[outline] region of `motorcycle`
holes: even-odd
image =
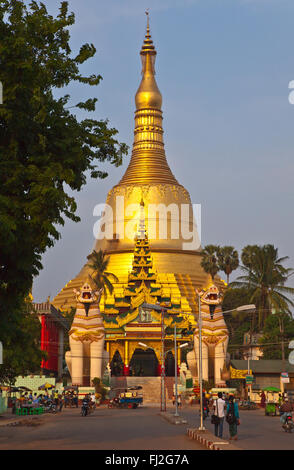
[[[116,398],[111,399],[108,404],[108,408],[113,408],[117,407],[118,409],[119,405],[119,398],[116,397]]]
[[[46,407],[45,410],[46,412],[55,413],[57,412],[57,407],[55,403],[51,401],[50,401],[46,403]]]
[[[286,413],[286,415],[285,419],[284,424],[282,424],[283,429],[287,432],[291,433],[294,428],[294,425],[292,417],[292,413]]]
[[[89,413],[89,402],[87,400],[83,400],[82,405],[81,412],[82,416],[87,416]]]

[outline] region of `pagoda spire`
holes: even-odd
[[[135,96],[136,111],[135,112],[135,124],[133,150],[131,160],[125,174],[119,184],[135,185],[146,184],[155,184],[159,183],[164,184],[179,185],[168,165],[165,154],[163,137],[162,116],[162,96],[155,79],[155,61],[157,53],[150,32],[149,12],[146,12],[147,16],[147,23],[145,36],[140,53],[142,64],[142,80]]]
[[[140,205],[139,224],[137,236],[137,238],[142,239],[144,239],[146,234],[145,215],[145,206],[143,198],[143,196],[140,203]]]

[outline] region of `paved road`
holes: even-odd
[[[46,415],[43,419],[45,424],[35,427],[24,426],[18,427],[0,427],[0,449],[89,449],[122,450],[203,450],[202,446],[195,441],[185,437],[186,425],[172,425],[158,415],[159,411],[156,407],[133,410],[123,410],[102,408],[98,409],[88,417],[81,417],[79,409],[67,409],[56,415]]]
[[[185,435],[187,426],[199,427],[200,421],[198,408],[185,408],[179,413],[187,419],[189,425],[173,425],[166,421],[158,415],[159,411],[158,407],[146,407],[135,410],[122,410],[102,408],[96,410],[94,414],[84,418],[80,416],[80,410],[68,409],[57,415],[45,415],[43,424],[36,427],[23,426],[19,427],[0,427],[0,449],[75,449],[138,450],[200,450],[204,449],[197,442],[189,439]],[[240,448],[246,450],[283,450],[294,449],[294,433],[289,434],[283,431],[278,417],[266,417],[261,409],[256,411],[240,411],[241,424],[239,428],[239,439],[236,444]],[[225,422],[223,440],[229,439],[228,426]],[[205,421],[205,425],[209,431],[214,432],[209,419]]]
[[[263,410],[259,409],[260,410],[244,411],[240,410],[240,419],[241,423],[238,429],[238,442],[233,441],[235,445],[244,450],[294,450],[294,432],[290,433],[285,433],[282,428],[279,417],[273,417],[265,416]],[[194,408],[190,409],[186,408],[179,413],[187,418],[189,425],[197,427],[200,425],[199,411]],[[209,431],[214,432],[214,426],[210,423],[210,417],[203,422],[205,426]],[[224,433],[223,437],[226,441],[229,437],[228,424],[224,422]]]

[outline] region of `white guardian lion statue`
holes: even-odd
[[[69,334],[70,351],[67,352],[65,358],[72,380],[72,385],[87,386],[92,385],[93,378],[102,378],[105,367],[108,361],[107,353],[104,349],[105,331],[102,316],[100,312],[99,305],[103,289],[96,291],[91,288],[90,282],[85,282],[80,290],[73,289],[76,295],[77,305],[76,312],[74,318]]]

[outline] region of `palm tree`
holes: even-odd
[[[212,280],[214,280],[215,275],[217,274],[219,270],[218,259],[217,255],[220,247],[219,246],[211,245],[206,245],[202,251],[201,254],[202,258],[201,263],[200,263],[205,272],[211,275]]]
[[[278,258],[278,249],[271,245],[264,246],[253,246],[251,253],[251,257],[248,263],[248,259],[245,266],[241,266],[244,275],[238,277],[236,282],[231,283],[230,287],[244,287],[253,291],[250,301],[254,303],[257,307],[259,320],[258,323],[259,329],[263,326],[266,319],[271,313],[273,309],[290,314],[290,307],[294,307],[294,301],[287,295],[294,296],[294,288],[285,285],[289,278],[294,272],[292,268],[286,268],[282,265],[289,257]],[[246,247],[249,253],[248,247]]]
[[[254,263],[255,256],[257,251],[259,250],[259,246],[255,245],[248,245],[244,247],[241,254],[241,258],[243,265],[249,268],[250,269],[253,267]]]
[[[112,283],[109,278],[111,278],[116,282],[118,282],[118,278],[114,274],[107,271],[108,266],[110,258],[106,256],[104,251],[100,249],[98,252],[94,250],[87,258],[91,263],[86,265],[93,270],[94,274],[91,278],[99,289],[103,288],[104,294],[106,296],[107,288],[111,295],[114,288]]]
[[[221,271],[224,271],[227,276],[227,282],[229,285],[229,277],[233,270],[237,269],[239,265],[239,258],[237,250],[233,249],[235,248],[231,246],[225,246],[218,249],[218,261],[219,267]]]
[[[243,248],[241,255],[241,260],[244,266],[248,268],[251,273],[251,271],[254,265],[260,247],[257,245],[248,245]]]

